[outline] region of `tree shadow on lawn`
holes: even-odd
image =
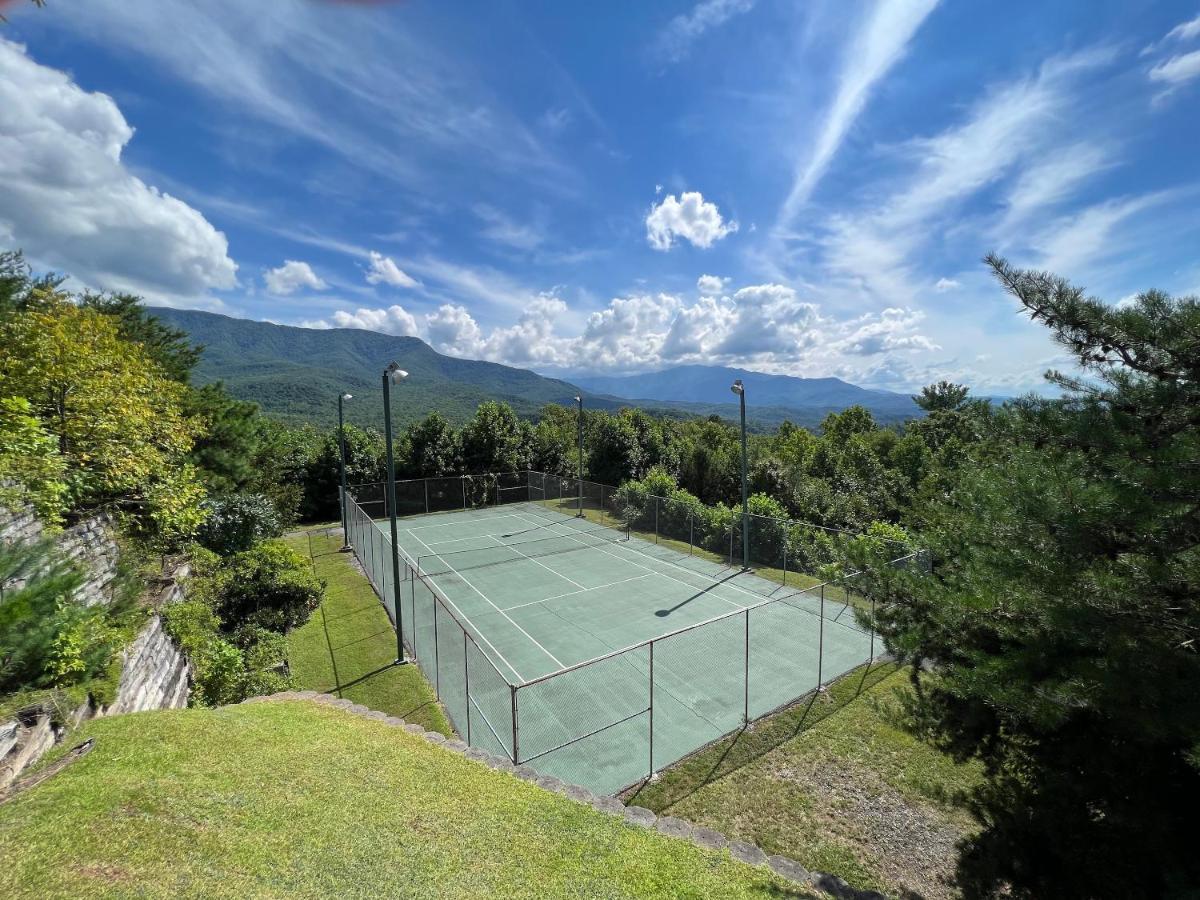
[[[891,663],[880,665],[867,664],[860,672],[852,672],[835,682],[831,689],[838,696],[828,708],[817,707],[818,700],[829,695],[813,691],[789,706],[716,741],[675,763],[654,782],[644,780],[622,795],[627,803],[635,803],[659,812],[687,798],[702,788],[744,768],[810,728],[840,713],[865,693],[897,670],[897,666]]]

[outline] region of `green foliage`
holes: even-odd
[[[184,414],[182,405],[185,386],[168,378],[139,345],[122,339],[114,317],[74,304],[66,294],[44,291],[31,300],[27,309],[9,317],[0,325],[0,397],[25,397],[46,431],[52,435],[66,468],[67,498],[73,510],[117,502],[133,529],[161,536],[168,543],[199,523],[196,513],[202,494],[191,471],[183,462],[197,431],[197,423]]]
[[[66,464],[52,435],[32,412],[32,406],[24,397],[0,398],[0,503],[14,508],[27,498],[43,522],[52,526],[59,523],[65,510],[65,502],[68,489],[65,474]]]
[[[206,500],[203,505],[207,515],[195,537],[202,546],[223,556],[248,550],[254,545],[266,539],[279,537],[283,531],[277,509],[264,495],[243,493],[227,495]]]
[[[1050,373],[1050,379],[1067,391],[1062,400],[1025,399],[988,422],[988,439],[975,445],[944,491],[929,493],[917,513],[936,562],[933,578],[876,564],[866,587],[879,602],[878,629],[893,653],[934,670],[907,708],[912,729],[957,758],[981,760],[987,779],[969,798],[981,830],[963,845],[957,879],[967,897],[1193,896],[1200,887],[1200,864],[1190,836],[1200,799],[1200,657],[1195,641],[1200,629],[1200,386],[1200,302],[1149,292],[1122,309],[1089,298],[1061,278],[1013,269],[997,257],[988,259],[994,272],[1035,321],[1043,321],[1088,374],[1087,380]]]
[[[76,566],[61,557],[49,541],[30,544],[10,543],[0,544],[0,694],[36,688],[63,688],[84,684],[109,674],[107,670],[132,635],[129,622],[130,610],[127,602],[87,607],[75,595],[85,578]]]
[[[149,359],[153,361],[165,375],[173,380],[186,383],[202,354],[203,348],[192,344],[186,332],[168,325],[147,311],[140,297],[128,294],[105,294],[85,293],[78,299],[81,306],[104,314],[115,320],[120,337],[127,342],[138,344]]]
[[[914,403],[929,413],[938,410],[952,411],[961,409],[966,403],[970,388],[943,380],[923,388],[919,395],[913,396]]]
[[[185,397],[185,412],[200,422],[202,429],[190,450],[189,459],[196,466],[205,485],[211,493],[229,493],[251,489],[261,483],[261,475],[257,465],[264,440],[262,419],[255,404],[234,400],[219,382],[191,389]]]
[[[459,473],[461,469],[461,446],[457,433],[444,416],[436,412],[406,429],[401,455],[406,461],[403,466],[397,461],[397,468],[402,477],[435,477]]]
[[[460,431],[460,442],[463,462],[466,473],[475,474],[518,471],[529,468],[531,455],[532,431],[528,423],[520,420],[508,404],[489,401],[479,404],[475,415]]]
[[[341,481],[341,449],[336,426],[321,437],[314,456],[307,463],[304,473],[303,499],[300,511],[304,521],[328,521],[339,517],[338,499]],[[386,452],[383,434],[373,431],[367,431],[348,424],[345,428],[346,460],[346,479],[348,485],[376,483],[386,480]]]
[[[249,549],[223,558],[202,554],[197,556],[191,590],[193,596],[207,603],[217,615],[223,633],[230,634],[247,625],[255,626],[282,633],[304,622],[319,604],[325,584],[313,575],[307,560],[279,541],[265,541]]]

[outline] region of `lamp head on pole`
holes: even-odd
[[[339,397],[343,401],[349,401],[353,399],[353,395],[349,393],[344,393]]]
[[[399,384],[403,379],[407,378],[409,373],[401,368],[397,362],[394,361],[389,364],[384,373],[389,379],[392,384]]]
[[[581,395],[576,395],[574,398],[575,402],[582,404],[583,399]]]
[[[731,386],[731,391],[735,394],[740,396],[744,394],[744,386],[741,379],[735,380]]]

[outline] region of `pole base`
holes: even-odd
[[[400,659],[398,658],[393,661],[393,666],[400,666],[409,664],[410,660],[408,659]]]

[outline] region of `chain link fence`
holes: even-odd
[[[598,791],[613,792],[639,782],[726,734],[790,704],[854,668],[874,660],[880,647],[872,630],[855,615],[855,608],[870,609],[870,602],[854,590],[857,574],[835,574],[852,534],[786,520],[753,516],[748,524],[753,575],[741,573],[741,512],[728,522],[709,509],[654,495],[637,498],[610,486],[537,472],[413,480],[397,484],[397,513],[419,514],[513,503],[536,503],[562,516],[580,516],[639,538],[639,551],[691,571],[698,590],[732,578],[748,594],[746,607],[528,681],[501,670],[484,648],[488,639],[457,618],[453,605],[401,549],[401,630],[403,641],[433,685],[456,730],[468,743]],[[382,484],[351,487],[346,498],[349,539],[369,578],[396,623],[390,540],[373,519],[386,518],[388,506]],[[928,567],[928,555],[921,552],[897,554],[891,565]]]

